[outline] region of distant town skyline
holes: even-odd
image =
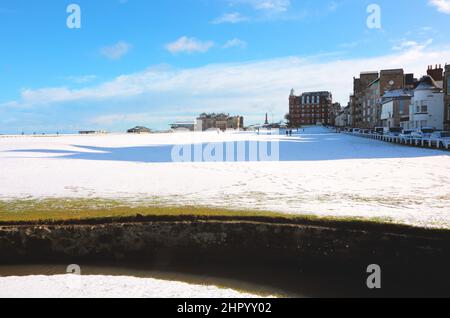
[[[282,120],[288,111],[288,92],[331,91],[334,100],[345,106],[353,89],[353,79],[362,72],[401,68],[419,78],[426,73],[428,65],[450,63],[450,1],[446,0],[419,0],[377,1],[379,27],[372,27],[368,21],[374,13],[371,1],[351,0],[216,0],[212,1],[190,0],[146,1],[142,0],[50,1],[3,0],[0,5],[0,36],[3,40],[0,55],[0,133],[75,132],[88,129],[97,130],[122,131],[140,125],[159,130],[168,129],[170,123],[195,119],[202,112],[223,112],[245,116],[246,125],[263,123],[267,112],[272,121]],[[80,28],[69,28],[68,19],[73,12],[67,9],[72,2],[80,9]]]

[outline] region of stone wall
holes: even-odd
[[[325,222],[289,222],[282,220],[258,219],[197,219],[169,218],[165,219],[151,218],[150,219],[104,220],[64,224],[24,224],[0,225],[0,263],[65,261],[84,260],[101,261],[132,260],[153,262],[162,260],[185,259],[196,257],[218,261],[255,262],[295,262],[330,260],[344,264],[391,262],[398,265],[416,263],[435,260],[441,264],[450,264],[450,234],[446,231],[416,229],[408,227]]]

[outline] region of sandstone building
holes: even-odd
[[[241,130],[239,129],[244,129],[244,118],[241,116],[233,116],[233,117],[228,114],[223,113],[219,114],[212,113],[212,114],[203,113],[197,118],[195,126],[195,131],[204,131],[212,129],[219,129],[223,131],[230,129]]]

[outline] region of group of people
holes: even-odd
[[[293,130],[288,130],[290,129],[286,130],[286,136],[292,136],[293,134]],[[298,134],[300,131],[301,130],[303,132],[306,130],[297,128],[296,130]]]

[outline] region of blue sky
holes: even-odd
[[[336,101],[346,104],[352,88],[352,77],[362,71],[400,67],[419,76],[425,72],[428,64],[450,63],[450,0],[384,0],[380,1],[348,0],[81,0],[74,1],[49,0],[0,0],[0,133],[73,132],[82,129],[105,129],[118,132],[137,124],[164,130],[170,122],[192,119],[203,111],[229,112],[246,116],[246,124],[261,122],[268,111],[274,120],[280,120],[288,110],[287,97],[292,87],[298,92],[310,90],[332,90]],[[81,8],[81,29],[69,29],[66,24],[68,15],[66,7],[74,2]],[[381,8],[381,28],[367,28],[367,7],[374,2]]]

